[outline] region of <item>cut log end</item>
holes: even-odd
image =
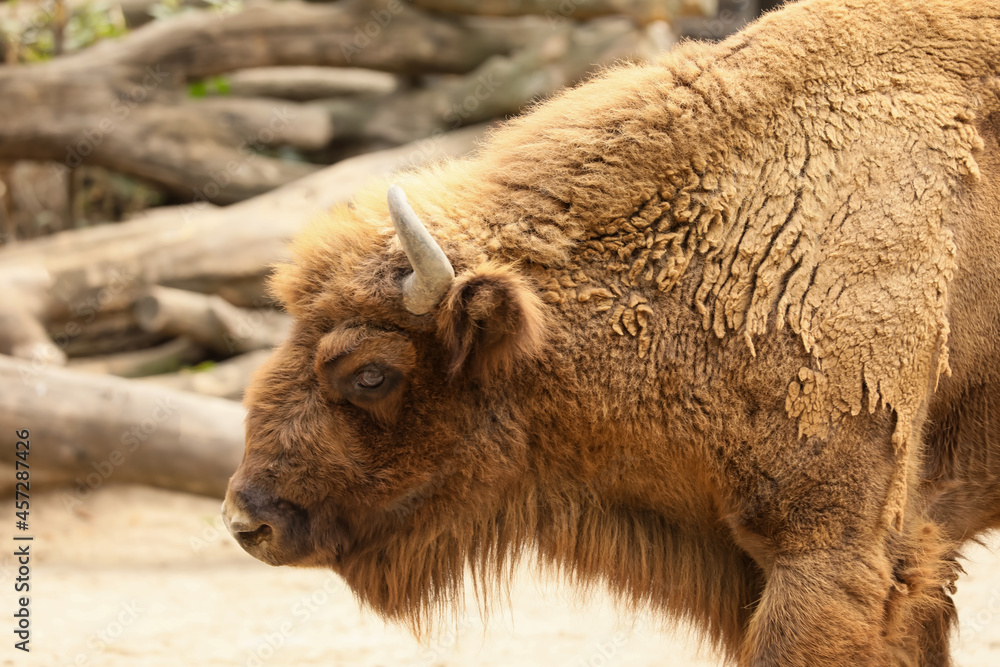
[[[145,330],[149,332],[162,332],[166,325],[166,319],[158,297],[148,294],[139,298],[136,302],[133,308],[133,314],[138,324]]]

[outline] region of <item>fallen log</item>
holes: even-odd
[[[0,305],[0,353],[23,359],[32,359],[55,365],[65,365],[67,355],[50,337],[39,317],[40,312],[39,301],[51,283],[51,276],[40,266],[23,266],[19,267],[6,267],[0,271],[0,293],[4,294]]]
[[[32,472],[30,481],[32,492],[39,490],[47,490],[67,486],[73,483],[73,475],[67,472],[55,472],[39,470]],[[15,495],[17,479],[15,475],[17,470],[16,465],[0,463],[0,498],[8,498]]]
[[[612,15],[626,15],[645,22],[659,20],[669,21],[680,16],[713,16],[717,10],[717,0],[410,0],[414,6],[433,11],[486,16],[509,16],[531,14],[569,18],[580,20]]]
[[[66,365],[66,355],[51,339],[42,323],[33,316],[18,293],[8,293],[0,305],[0,353],[23,359],[41,360],[57,366]]]
[[[168,337],[159,334],[147,332],[140,327],[130,310],[96,313],[93,317],[49,322],[46,327],[51,338],[70,358],[91,357],[148,348],[164,343]]]
[[[47,294],[53,283],[53,279],[49,273],[43,266],[36,264],[29,265],[4,264],[0,266],[0,291],[7,293],[13,292],[23,297],[27,307],[37,307],[30,312],[34,315],[38,315],[41,311],[37,308],[40,298]]]
[[[399,77],[385,72],[356,68],[302,66],[298,67],[266,67],[234,71],[225,76],[230,95],[236,97],[260,97],[304,101],[347,96],[384,95],[394,92],[399,86]]]
[[[280,308],[281,304],[274,297],[268,289],[265,280],[265,272],[241,278],[235,278],[220,285],[214,290],[216,294],[235,306],[247,308]]]
[[[147,66],[156,65],[184,82],[253,67],[308,65],[360,67],[405,74],[436,72],[462,73],[470,71],[494,53],[507,53],[525,43],[532,36],[510,30],[503,22],[475,22],[424,12],[401,0],[346,0],[331,4],[309,4],[295,1],[253,4],[238,12],[193,10],[141,27],[121,39],[102,42],[88,49],[60,59],[58,67],[84,69],[127,66],[141,73]]]
[[[140,326],[146,331],[177,336],[184,336],[218,353],[228,356],[276,346],[286,337],[290,329],[290,317],[286,314],[275,310],[237,308],[220,297],[166,287],[155,286],[134,305],[134,314]]]
[[[272,354],[271,350],[257,350],[220,362],[205,370],[187,369],[178,372],[151,376],[136,381],[172,389],[239,401],[253,374]]]
[[[156,5],[161,4],[161,0],[119,0],[117,4],[121,10],[126,26],[131,30],[156,20],[153,12]],[[211,4],[206,0],[177,0],[171,5],[178,8],[208,8]]]
[[[292,102],[256,99],[187,99],[185,94],[169,90],[169,72],[149,75],[148,86],[131,84],[125,72],[116,69],[81,72],[69,69],[48,70],[27,66],[0,70],[0,160],[49,160],[60,164],[65,174],[82,164],[97,165],[156,183],[183,199],[200,199],[225,204],[256,196],[317,171],[318,166],[260,155],[259,149],[282,146],[311,150],[324,147],[334,135],[330,119],[321,109]],[[64,112],[71,100],[73,113]]]
[[[359,101],[331,100],[323,103],[330,111],[337,140],[382,141],[392,144],[406,143],[436,132],[515,114],[534,101],[550,96],[559,89],[576,83],[603,66],[624,58],[649,58],[661,45],[651,46],[648,39],[628,19],[604,19],[581,25],[566,23],[555,27],[546,38],[509,56],[494,56],[470,74],[453,78],[443,78],[429,88],[418,90],[406,90],[387,97]]]
[[[7,184],[11,179],[11,166],[0,162],[0,222],[2,226],[0,230],[0,245],[14,243],[18,237],[18,226],[12,212],[12,194],[11,189]],[[0,49],[3,45],[3,38],[0,34]]]
[[[468,72],[492,55],[512,52],[546,28],[541,21],[457,19],[423,12],[399,0],[347,0],[329,6],[291,2],[255,4],[237,12],[194,10],[147,25],[117,40],[107,40],[79,52],[38,64],[0,67],[0,161],[28,160],[57,162],[68,170],[86,162],[157,183],[181,199],[232,203],[258,195],[314,172],[315,166],[260,154],[259,147],[288,146],[303,150],[322,149],[332,137],[329,119],[324,110],[288,102],[274,113],[275,100],[188,99],[187,83],[239,69],[270,66],[309,65],[362,67],[406,74]]]
[[[158,284],[212,294],[234,283],[241,283],[245,295],[249,281],[261,284],[271,264],[288,258],[286,241],[311,218],[352,197],[358,188],[376,178],[413,165],[470,152],[486,127],[476,126],[384,151],[347,159],[277,190],[229,207],[186,207],[174,214],[59,233],[0,248],[0,266],[5,270],[48,271],[53,287],[33,305],[45,321],[62,320],[82,321],[97,314],[130,308],[150,285]]]
[[[199,363],[206,358],[206,350],[190,338],[179,337],[160,345],[144,349],[75,359],[71,359],[67,365],[72,371],[111,375],[127,378],[134,378],[174,372],[184,367]]]
[[[27,460],[32,469],[73,476],[77,486],[69,497],[81,501],[93,490],[108,482],[132,482],[218,497],[224,494],[227,482],[243,454],[243,410],[237,402],[176,391],[109,376],[97,376],[60,369],[38,369],[28,363],[0,356],[0,450],[0,462],[12,463],[16,460],[17,440],[30,441]]]
[[[211,97],[186,103],[178,107],[184,121],[200,118],[216,126],[226,126],[233,136],[240,138],[245,144],[242,149],[286,146],[306,150],[322,149],[334,135],[329,118],[314,106],[279,100],[255,98],[237,98],[227,97]]]

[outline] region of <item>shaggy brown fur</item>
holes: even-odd
[[[484,598],[500,591],[519,556],[532,552],[581,585],[606,584],[626,603],[693,620],[742,665],[947,665],[957,551],[963,542],[1000,523],[1000,9],[989,0],[804,0],[766,17],[721,45],[685,44],[654,65],[618,67],[495,131],[477,156],[398,178],[414,208],[450,258],[458,277],[440,307],[425,316],[410,315],[402,306],[401,281],[410,268],[389,223],[384,184],[377,184],[297,239],[294,264],[279,268],[273,287],[296,319],[293,333],[248,391],[247,450],[227,497],[227,513],[253,519],[238,537],[253,554],[273,564],[332,566],[374,610],[419,625],[458,601],[468,565]],[[384,374],[384,384],[369,392],[351,382],[371,367]]]

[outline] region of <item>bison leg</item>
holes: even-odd
[[[737,542],[755,559],[766,577],[763,592],[744,634],[740,656],[743,667],[819,667],[849,665],[920,665],[922,634],[938,624],[923,612],[934,588],[942,583],[936,567],[943,550],[935,530],[924,535],[925,522],[916,517],[917,493],[910,494],[911,508],[902,533],[895,532],[885,519],[885,506],[896,465],[891,440],[895,421],[885,412],[843,420],[828,438],[794,438],[749,443],[732,459],[733,481],[744,483],[732,497],[737,499],[727,510],[729,523]]]
[[[817,667],[850,665],[885,666],[893,664],[890,649],[883,635],[885,606],[890,586],[888,564],[881,559],[853,551],[829,551],[809,553],[792,559],[780,558],[772,564],[763,595],[749,626],[742,654],[741,665],[748,667]]]
[[[954,584],[961,570],[956,558],[955,546],[936,523],[925,518],[917,518],[911,521],[905,535],[894,535],[890,542],[890,552],[894,563],[893,584],[886,609],[885,630],[887,638],[894,649],[897,664],[924,667],[950,667],[950,633],[957,619],[957,614],[949,593],[955,590]]]

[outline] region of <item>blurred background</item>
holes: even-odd
[[[11,516],[0,520],[0,540],[32,536],[31,653],[16,651],[5,627],[0,664],[75,665],[713,665],[720,659],[699,649],[697,638],[654,619],[621,615],[599,591],[585,598],[525,571],[514,588],[512,607],[496,611],[486,631],[472,601],[456,622],[422,643],[360,610],[341,581],[327,572],[269,568],[243,553],[227,535],[218,516],[219,501],[243,451],[241,394],[250,376],[287,332],[288,321],[262,288],[269,265],[286,258],[285,241],[313,216],[350,198],[368,179],[473,150],[484,130],[617,61],[647,61],[682,39],[720,40],[779,3],[764,0],[398,0],[320,2],[219,0],[20,0],[0,2],[0,457],[0,487]],[[987,664],[1000,639],[993,616],[1000,612],[1000,579],[993,587],[988,553],[974,553],[971,584],[962,585],[962,665]],[[30,439],[30,510],[19,527],[13,510],[17,438]],[[18,566],[5,546],[0,557],[0,617],[11,619]]]

